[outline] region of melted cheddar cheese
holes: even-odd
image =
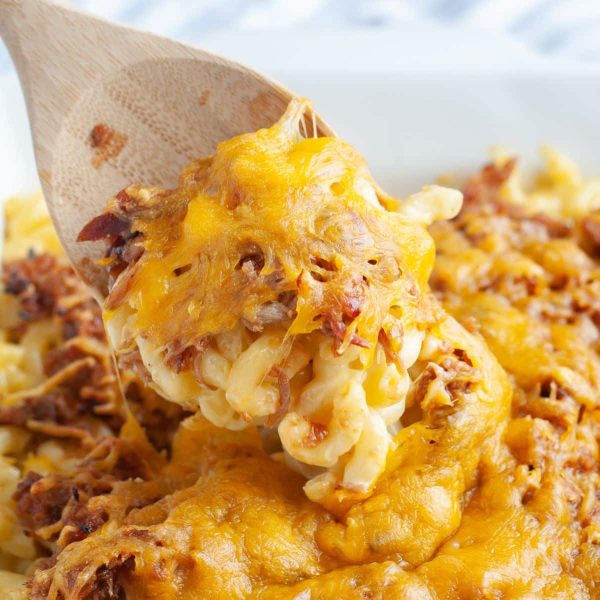
[[[497,165],[465,185],[466,206],[455,221],[433,226],[439,256],[431,284],[444,309],[423,284],[418,290],[429,319],[403,332],[400,350],[411,346],[397,362],[385,339],[368,349],[333,338],[330,330],[288,335],[295,317],[254,332],[241,316],[230,330],[211,334],[188,374],[202,390],[200,408],[215,424],[198,412],[180,423],[168,460],[153,451],[132,419],[124,426],[120,438],[139,448],[148,468],[141,477],[116,482],[110,491],[88,499],[87,510],[106,516],[101,525],[81,541],[62,546],[55,559],[37,569],[30,587],[33,599],[108,597],[206,599],[323,600],[378,598],[440,600],[487,598],[544,598],[588,600],[600,597],[599,405],[596,391],[599,377],[597,264],[600,245],[600,217],[590,214],[577,223],[524,213],[502,199],[512,169]],[[339,465],[318,474],[267,447],[268,426],[241,421],[218,405],[220,390],[234,399],[242,390],[227,379],[249,367],[253,393],[266,402],[273,388],[255,376],[291,336],[294,342],[281,369],[288,369],[292,413],[338,389],[342,381],[366,394],[369,414],[386,415],[386,398],[394,397],[396,424],[373,439],[392,439],[384,461],[366,494],[357,494],[337,481],[313,502],[309,497],[328,477],[340,478]],[[420,205],[420,219],[426,212],[422,197],[397,204],[405,224]],[[184,360],[180,371],[165,364],[160,385],[187,386],[170,378],[186,372]],[[340,463],[348,470],[359,443]],[[377,463],[370,454],[361,475]],[[109,316],[116,320],[121,307],[116,302]],[[130,305],[121,324],[136,316]],[[250,361],[245,353],[251,347],[259,350]],[[144,197],[140,190],[128,189],[134,198]],[[344,431],[353,429],[354,422],[344,422]],[[399,378],[398,361],[407,373]]]
[[[309,104],[296,99],[277,125],[221,143],[213,157],[196,161],[185,169],[175,190],[131,186],[111,200],[106,213],[90,224],[127,223],[127,240],[120,236],[121,257],[135,247],[137,257],[126,264],[113,282],[104,307],[109,335],[121,358],[137,354],[156,391],[190,409],[199,409],[213,424],[235,430],[257,425],[277,430],[273,452],[280,451],[280,458],[309,478],[305,491],[311,499],[325,503],[341,489],[351,500],[367,496],[385,468],[388,453],[394,447],[412,380],[409,369],[416,363],[423,341],[441,317],[427,286],[435,250],[426,226],[438,218],[453,216],[460,208],[460,192],[433,186],[400,203],[378,191],[362,157],[348,144],[336,138],[305,138],[300,131]],[[105,264],[109,271],[115,268],[115,252]]]
[[[134,218],[131,229],[141,233],[144,252],[128,282],[127,302],[136,314],[132,324],[140,334],[161,347],[176,338],[182,347],[200,343],[205,336],[232,330],[241,319],[253,323],[261,307],[289,291],[298,294],[295,315],[287,331],[289,335],[307,334],[321,328],[325,319],[338,304],[345,308],[349,295],[354,302],[338,353],[350,345],[353,334],[374,349],[381,329],[391,330],[389,314],[393,308],[408,323],[422,320],[427,308],[423,290],[433,266],[434,247],[423,226],[435,219],[455,215],[460,205],[460,193],[447,190],[431,190],[420,199],[423,205],[410,220],[401,212],[385,210],[386,198],[379,194],[364,161],[352,146],[336,138],[303,138],[298,126],[308,105],[297,100],[274,128],[238,137],[220,144],[213,158],[192,163],[182,174],[179,188],[172,192],[154,189],[127,190],[142,202],[158,205],[160,213]],[[248,255],[261,257],[260,277],[250,279],[241,267]],[[107,317],[118,303],[113,292],[106,302]],[[438,210],[428,214],[433,204]]]

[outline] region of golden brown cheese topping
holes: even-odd
[[[181,421],[172,445],[166,435],[179,407],[171,403],[141,402],[134,410],[156,448],[168,447],[168,455],[153,449],[131,417],[118,433],[102,437],[102,427],[90,429],[90,453],[65,437],[59,423],[75,433],[90,420],[112,422],[111,404],[119,415],[123,405],[110,399],[115,380],[71,374],[72,379],[35,379],[31,390],[22,381],[33,348],[48,366],[69,370],[60,358],[84,351],[83,359],[104,361],[108,351],[96,326],[97,344],[83,344],[78,334],[100,318],[88,294],[57,291],[58,271],[43,272],[44,257],[30,257],[6,266],[7,293],[2,300],[0,362],[11,392],[1,398],[4,415],[33,410],[22,426],[0,427],[4,465],[0,539],[0,567],[32,576],[29,586],[20,584],[26,577],[0,570],[0,591],[10,598],[90,599],[140,598],[387,599],[562,598],[592,600],[600,596],[600,413],[597,388],[600,370],[598,357],[600,217],[580,208],[590,200],[589,187],[564,183],[565,170],[547,174],[542,191],[555,207],[573,198],[577,220],[525,210],[511,199],[518,186],[512,162],[488,167],[464,186],[466,204],[457,220],[434,227],[438,256],[431,283],[436,294],[466,328],[436,307],[437,321],[425,330],[422,346],[410,371],[406,405],[384,467],[368,498],[349,500],[342,487],[317,504],[305,497],[305,479],[266,451],[256,426],[238,432],[211,425],[200,413]],[[206,345],[204,375],[216,374],[214,352],[233,357],[222,340]],[[134,263],[136,248],[114,237],[113,254]],[[43,332],[58,325],[66,328],[49,351]],[[372,373],[359,384],[373,400]],[[510,382],[486,347],[484,338],[509,373]],[[80,401],[92,414],[67,411]],[[347,351],[338,357],[329,346],[326,360],[343,359]],[[265,334],[245,329],[255,342]],[[315,441],[323,437],[323,427],[314,427]],[[42,434],[36,419],[47,420]],[[19,481],[14,501],[8,498]],[[338,362],[327,379],[342,368]],[[353,344],[348,351],[367,351]]]
[[[492,545],[499,558],[494,566],[496,574],[514,569],[505,593],[519,598],[534,590],[537,597],[600,598],[600,250],[600,225],[598,183],[584,181],[570,162],[546,148],[547,168],[531,193],[524,190],[514,159],[501,158],[465,184],[465,205],[457,220],[432,226],[438,254],[431,285],[446,309],[470,330],[483,338],[509,375],[514,389],[511,416],[502,442],[488,460],[496,472],[494,485],[485,477],[468,512],[476,511],[482,544]],[[528,578],[525,564],[536,564]],[[467,529],[471,522],[466,517],[461,528]],[[478,562],[482,555],[473,553]]]
[[[379,192],[363,160],[352,146],[336,138],[305,138],[301,132],[308,103],[296,99],[276,126],[221,143],[213,157],[195,162],[186,168],[175,191],[131,186],[110,201],[107,211],[85,227],[80,239],[108,238],[111,243],[106,266],[115,278],[104,306],[109,335],[122,361],[136,363],[162,395],[191,409],[199,408],[213,424],[238,431],[254,424],[276,429],[283,459],[310,478],[306,491],[311,499],[323,502],[339,487],[360,497],[368,493],[383,470],[402,416],[411,382],[410,371],[430,330],[441,318],[426,285],[433,264],[434,246],[425,226],[437,218],[455,215],[460,206],[460,192],[433,186],[400,203]]]
[[[258,328],[264,327],[262,315],[288,293],[296,298],[289,335],[306,334],[324,327],[341,328],[339,353],[354,341],[374,348],[382,328],[396,342],[388,317],[390,309],[409,314],[414,321],[426,309],[422,291],[433,265],[434,247],[422,224],[432,220],[424,201],[422,213],[415,216],[421,227],[400,214],[385,209],[386,199],[378,192],[363,160],[349,144],[334,138],[303,138],[299,129],[307,104],[296,100],[278,125],[222,143],[213,158],[192,163],[183,173],[177,191],[131,187],[114,200],[108,211],[131,217],[130,229],[143,237],[137,244],[144,250],[132,273],[112,289],[106,304],[108,313],[124,301],[119,285],[127,285],[126,300],[136,312],[135,327],[142,334],[161,346],[177,339],[182,347],[200,344],[205,336],[232,330],[240,320]],[[455,213],[459,206],[458,194],[439,189],[440,215]]]
[[[212,160],[193,163],[183,173],[179,188],[173,192],[154,190],[127,190],[143,208],[154,206],[159,212],[134,214],[130,228],[142,235],[143,253],[126,282],[128,303],[135,311],[135,326],[139,333],[161,346],[176,339],[182,348],[201,344],[205,336],[232,330],[241,319],[252,328],[263,329],[266,314],[288,295],[295,296],[294,316],[288,328],[289,335],[306,334],[324,327],[343,328],[339,335],[340,353],[354,341],[374,348],[382,328],[397,343],[388,315],[392,307],[416,320],[426,309],[422,291],[433,265],[434,247],[423,227],[418,227],[382,207],[363,159],[347,144],[335,138],[302,138],[297,126],[305,107],[299,103],[278,126],[223,143]],[[118,284],[105,305],[108,311],[121,304]]]

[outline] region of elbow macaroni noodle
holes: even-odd
[[[378,345],[374,353],[367,349],[351,346],[342,355],[336,354],[331,338],[317,332],[304,336],[289,336],[283,327],[273,327],[262,333],[249,332],[241,323],[232,330],[216,336],[196,358],[193,370],[177,373],[166,365],[161,348],[153,348],[148,340],[138,337],[135,341],[154,388],[158,393],[191,409],[197,406],[205,417],[214,425],[236,431],[252,426],[276,426],[285,462],[304,473],[312,473],[304,490],[313,501],[321,501],[339,485],[359,495],[367,494],[385,467],[388,451],[394,447],[394,437],[400,428],[411,381],[409,370],[418,359],[426,333],[415,328],[405,330],[398,361],[389,361],[382,346]],[[115,311],[108,328],[115,347],[129,347],[133,336],[133,315],[128,307],[122,306]],[[282,412],[281,374],[290,400]]]
[[[499,191],[503,199],[524,209],[527,214],[546,214],[556,218],[577,218],[600,208],[600,179],[585,179],[577,165],[568,157],[552,147],[544,145],[540,150],[545,167],[535,175],[533,187],[527,185],[518,165]],[[510,155],[500,147],[493,147],[492,154],[496,166],[502,167],[510,159]]]

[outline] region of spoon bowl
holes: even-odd
[[[293,94],[280,85],[242,65],[174,41],[109,23],[46,0],[0,0],[0,31],[18,70],[30,118],[38,171],[49,210],[62,243],[73,265],[85,282],[103,297],[107,284],[95,263],[104,250],[101,243],[76,243],[76,237],[85,224],[104,209],[107,199],[132,182],[165,187],[175,187],[179,172],[191,159],[212,154],[219,142],[237,135],[272,125],[282,114]],[[317,116],[317,134],[333,135],[332,130]],[[310,135],[311,120],[306,119]]]

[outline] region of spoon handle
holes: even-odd
[[[20,0],[0,0],[0,35],[15,62],[17,61],[18,41],[18,34],[19,26],[23,20],[23,2]]]
[[[0,37],[5,43],[15,62],[19,59],[20,47],[20,41],[23,35],[27,33],[30,28],[27,23],[37,20],[46,10],[55,8],[59,5],[51,0],[0,0]],[[43,38],[44,36],[44,29],[36,32]]]

